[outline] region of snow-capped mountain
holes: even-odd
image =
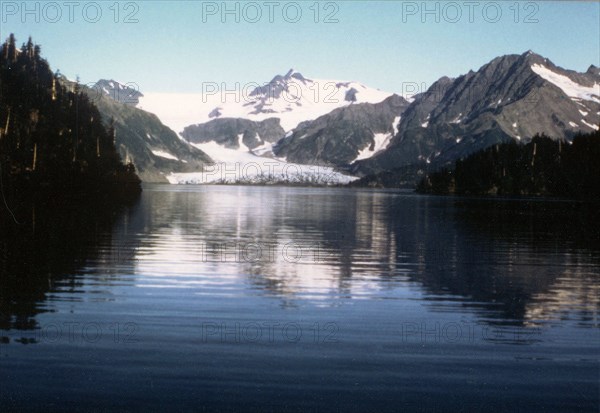
[[[204,123],[217,118],[240,118],[258,122],[271,118],[278,118],[283,129],[287,132],[292,130],[301,122],[315,119],[338,108],[357,103],[379,103],[392,94],[354,82],[305,78],[301,73],[290,70],[284,75],[277,75],[269,82],[263,85],[255,83],[233,87],[228,86],[222,90],[212,90],[204,94],[181,94],[147,93],[141,98],[138,107],[156,114],[166,124],[179,133],[187,126]]]
[[[404,113],[397,133],[385,151],[369,159],[356,162],[353,169],[355,173],[363,174],[412,165],[446,165],[471,153],[498,143],[513,140],[526,141],[541,132],[556,139],[569,139],[578,132],[591,132],[600,126],[600,73],[597,67],[591,66],[587,72],[580,73],[560,68],[547,59],[530,51],[521,55],[509,55],[496,58],[475,72],[471,71],[455,79],[442,78],[430,87],[428,91],[418,96]]]
[[[121,83],[111,79],[112,80],[100,79],[91,89],[98,95],[102,95],[113,99],[121,103],[134,106],[138,104],[140,99],[144,95],[137,89],[137,85],[131,83],[127,84]]]
[[[595,130],[600,123],[600,70],[593,65],[584,74],[562,69],[543,57],[529,51],[521,55],[509,55],[496,58],[479,69],[454,79],[442,77],[425,92],[415,96],[410,103],[402,97],[367,87],[359,83],[310,79],[292,70],[261,86],[255,84],[235,91],[229,89],[205,94],[140,94],[138,107],[156,113],[164,123],[178,131],[183,139],[206,153],[226,170],[251,163],[261,166],[262,172],[254,174],[252,179],[263,179],[265,166],[272,161],[305,169],[313,165],[332,168],[359,176],[399,168],[406,168],[404,176],[416,176],[414,172],[424,168],[435,168],[447,165],[471,153],[498,143],[513,140],[527,141],[540,132],[558,139],[569,139],[577,133]],[[171,175],[170,182],[216,181],[215,175],[188,175],[181,173]],[[113,83],[101,86],[109,91],[121,87]],[[336,176],[340,183],[351,179],[346,175]],[[295,176],[300,180],[310,179],[307,174],[300,173]],[[277,179],[285,181],[280,173]]]
[[[388,99],[392,94],[367,87],[359,83],[309,79],[291,69],[284,75],[277,75],[269,83],[251,88],[241,88],[237,95],[230,90],[204,95],[178,95],[146,93],[137,106],[158,114],[164,122],[179,131],[182,138],[209,155],[215,162],[213,167],[197,173],[173,173],[167,177],[171,183],[213,183],[217,182],[266,183],[338,184],[351,182],[356,178],[334,170],[335,162],[322,167],[323,162],[287,162],[285,157],[275,157],[272,147],[286,135],[290,136],[294,129],[340,108],[357,108],[355,112],[361,112],[363,105],[374,104]],[[373,144],[371,133],[362,146],[367,153]],[[393,135],[392,119],[386,123],[386,133]],[[376,146],[379,151],[382,147],[380,141]]]

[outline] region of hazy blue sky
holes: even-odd
[[[312,1],[237,2],[155,1],[120,2],[97,2],[75,1],[69,7],[61,0],[54,3],[29,1],[24,9],[22,1],[2,1],[0,26],[2,38],[14,31],[20,44],[31,34],[53,67],[72,78],[79,75],[84,84],[104,77],[139,84],[142,91],[163,92],[200,91],[202,82],[226,82],[229,88],[237,81],[262,83],[293,68],[312,78],[354,80],[388,91],[402,92],[403,82],[431,83],[443,75],[455,76],[478,68],[499,54],[522,53],[530,49],[547,57],[559,66],[582,71],[592,63],[600,66],[600,2],[461,2],[341,1],[316,3]],[[423,4],[433,13],[424,15]],[[222,16],[225,7],[234,12]],[[320,10],[315,23],[315,9]]]

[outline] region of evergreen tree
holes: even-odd
[[[17,51],[12,33],[0,49],[0,161],[4,186],[14,192],[35,191],[39,188],[47,188],[55,192],[83,191],[88,192],[111,191],[126,188],[139,191],[139,179],[131,166],[123,165],[115,148],[113,137],[114,133],[103,126],[99,111],[76,84],[71,85],[57,73],[52,72],[47,62],[41,58],[40,47],[32,42],[31,38]]]
[[[572,141],[554,140],[544,135],[536,135],[527,145],[514,142],[493,146],[456,161],[454,169],[450,171],[445,169],[428,175],[420,181],[417,190],[421,192],[468,194],[533,195],[545,195],[575,198],[600,198],[600,130],[587,135],[581,134],[574,137]]]

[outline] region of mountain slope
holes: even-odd
[[[171,130],[162,123],[157,116],[137,108],[131,103],[127,102],[123,96],[132,96],[127,88],[117,82],[111,81],[113,89],[105,93],[98,93],[99,90],[103,90],[105,81],[101,81],[92,88],[84,88],[84,90],[97,106],[101,114],[103,122],[109,126],[113,120],[117,148],[122,157],[134,163],[142,180],[146,182],[168,182],[166,176],[173,172],[192,172],[201,171],[206,164],[212,163],[210,157],[200,150],[183,141]],[[114,90],[126,91],[126,93],[115,93]]]
[[[441,78],[425,93],[418,96],[404,114],[397,134],[384,152],[370,159],[356,162],[354,172],[364,174],[410,165],[431,164],[435,166],[447,165],[455,160],[494,144],[514,140],[530,140],[537,132],[562,139],[569,139],[578,132],[590,132],[598,128],[600,121],[600,74],[594,65],[585,74],[569,71],[558,67],[548,60],[530,51],[520,55],[509,55],[496,58],[476,72],[471,72],[456,79]]]
[[[218,118],[203,124],[195,125],[191,125],[185,128],[181,134],[184,139],[191,143],[201,143],[214,142],[227,148],[239,149],[244,146],[250,149],[254,149],[267,144],[271,144],[276,142],[284,136],[285,132],[279,123],[279,119],[271,118],[258,122],[245,119],[233,118]]]
[[[291,134],[280,141],[274,148],[274,153],[279,157],[283,157],[292,162],[320,165],[339,166],[347,165],[359,159],[366,159],[384,150],[397,130],[403,112],[409,104],[405,99],[397,95],[392,95],[382,102],[374,104],[369,103],[353,104],[333,111],[314,120],[301,123]]]

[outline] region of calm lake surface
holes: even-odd
[[[31,223],[4,223],[0,242],[0,411],[118,411],[395,412],[424,411],[597,412],[599,403],[600,342],[600,250],[596,207],[563,201],[435,197],[395,191],[312,188],[147,185],[137,204],[117,212],[105,212],[103,205],[54,212],[39,204],[27,211]]]

